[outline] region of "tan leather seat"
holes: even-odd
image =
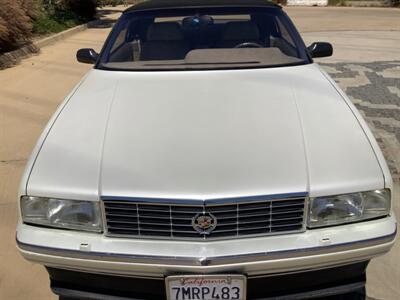
[[[259,30],[257,26],[254,22],[250,21],[234,21],[226,23],[222,33],[222,37],[220,41],[216,43],[216,48],[232,48],[242,43],[251,42],[261,44],[260,38],[260,34]]]
[[[141,56],[141,60],[168,60],[183,59],[189,50],[189,44],[184,39],[184,35],[178,22],[160,22],[158,23],[154,23],[149,26],[147,33],[147,41],[142,44]]]

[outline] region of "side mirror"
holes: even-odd
[[[311,57],[315,58],[320,57],[327,57],[332,56],[333,52],[333,48],[331,44],[326,42],[317,42],[313,43],[308,47],[307,48],[311,56]]]
[[[99,55],[98,54],[96,51],[90,48],[82,48],[84,49],[79,49],[77,52],[76,57],[78,61],[79,62],[89,64],[95,64],[97,60]]]

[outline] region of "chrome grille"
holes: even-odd
[[[143,237],[152,237],[178,239],[216,239],[242,237],[254,235],[266,235],[271,234],[302,231],[304,223],[305,198],[297,199],[270,200],[235,204],[201,205],[185,205],[150,203],[136,203],[131,201],[111,200],[104,200],[104,213],[106,218],[107,234],[114,236]],[[192,227],[192,220],[197,214],[212,214],[217,220],[217,224],[214,230],[208,234],[200,234]]]

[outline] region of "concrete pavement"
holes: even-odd
[[[367,269],[367,293],[370,298],[381,300],[396,300],[400,299],[400,288],[399,284],[400,280],[400,243],[397,237],[397,242],[389,253],[385,255],[372,260]],[[400,182],[396,180],[394,187],[394,195],[393,199],[395,212],[398,221],[400,216]],[[400,232],[400,227],[398,223],[397,227],[397,231]]]
[[[292,19],[298,29],[301,33],[314,32],[326,32],[351,31],[400,31],[400,9],[388,8],[364,8],[342,7],[285,7],[284,9]]]
[[[395,214],[400,218],[400,87],[400,9],[358,8],[321,8],[290,8],[286,10],[299,29],[307,46],[315,41],[327,41],[332,43],[334,48],[334,56],[317,60],[338,83],[355,104],[368,123],[384,153],[395,180],[394,199]],[[390,253],[372,261],[368,268],[367,277],[367,292],[370,298],[385,300],[400,299],[400,245],[398,241]]]
[[[302,34],[304,41],[308,45],[315,41],[329,41],[334,47],[334,55],[328,58],[318,59],[316,60],[319,61],[334,63],[349,62],[347,63],[362,62],[391,61],[400,61],[400,51],[399,47],[400,43],[400,28],[399,31],[336,31],[312,32],[307,32]]]
[[[42,267],[30,264],[21,258],[15,248],[15,226],[17,218],[16,194],[19,180],[25,163],[41,131],[56,107],[91,66],[79,64],[75,61],[75,53],[78,48],[89,47],[99,50],[109,31],[107,28],[92,28],[43,49],[41,54],[25,60],[18,66],[0,72],[0,241],[0,299],[21,300],[29,299],[36,300],[56,299],[49,289],[49,282],[46,273]],[[345,61],[354,64],[381,60],[391,61],[399,60],[400,9],[307,8],[290,8],[286,10],[309,42],[317,40],[334,41],[335,53],[333,58],[321,60],[322,63]],[[400,299],[400,288],[398,284],[400,277],[400,250],[398,242],[396,248],[388,255],[374,261],[368,271],[368,292],[372,297],[380,299]],[[328,64],[326,69],[333,74],[339,74],[336,78],[343,87],[347,88],[345,79],[340,80],[340,71],[344,66]],[[400,188],[397,183],[395,192],[397,216],[400,216],[399,201]],[[358,49],[370,44],[368,54],[361,55]],[[392,146],[392,159],[400,159],[396,154],[396,146]],[[393,68],[394,78],[400,73],[399,69]],[[400,88],[399,81],[395,81],[394,88]],[[362,88],[363,84],[356,84],[355,88]],[[373,131],[379,136],[380,128]],[[347,74],[342,72],[341,78],[346,78]],[[399,107],[400,99],[394,107]],[[349,72],[356,71],[350,67]],[[366,77],[368,71],[363,71]]]
[[[316,41],[328,41],[334,45],[334,56],[318,60],[325,62],[362,62],[385,61],[400,60],[400,9],[380,8],[325,7],[288,7],[284,9],[292,19],[300,32],[307,46]]]
[[[48,276],[43,268],[27,262],[20,257],[15,248],[15,228],[17,220],[17,209],[16,194],[20,177],[27,159],[37,139],[48,120],[59,104],[79,80],[91,67],[90,65],[78,64],[75,59],[75,53],[77,48],[90,47],[99,51],[110,29],[99,29],[93,28],[77,34],[56,44],[42,49],[41,54],[25,60],[18,66],[7,70],[0,71],[0,179],[0,250],[0,299],[17,300],[38,300],[57,299],[50,291]]]

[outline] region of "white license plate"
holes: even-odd
[[[189,275],[187,276],[171,276],[166,278],[166,282],[167,300],[218,300],[246,300],[246,277],[242,275]]]

